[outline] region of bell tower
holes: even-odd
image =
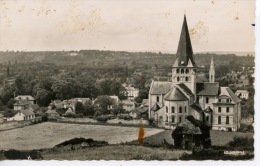
[[[184,15],[184,19],[183,23],[180,37],[177,51],[176,55],[177,57],[172,67],[172,82],[177,84],[182,83],[183,83],[194,93],[196,93],[196,82],[197,66],[194,60],[193,53],[193,51],[190,38],[189,33],[188,27],[186,19],[186,15]]]

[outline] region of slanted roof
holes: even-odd
[[[250,93],[246,90],[238,90],[234,93]]]
[[[172,82],[166,82],[158,81],[154,81],[152,84],[150,91],[151,94],[159,95],[160,94],[165,94],[172,88],[173,84]]]
[[[196,84],[197,88],[197,95],[204,95],[215,96],[219,94],[219,83],[212,83],[206,82],[208,83],[198,83]]]
[[[148,111],[148,109],[145,109],[143,108],[138,107],[135,109],[137,112],[144,113]]]
[[[184,101],[189,99],[176,87],[173,87],[165,96],[164,99],[168,101]]]
[[[152,111],[156,112],[157,111],[161,108],[156,102],[152,107],[151,110]]]
[[[210,108],[210,107],[209,105],[204,111],[204,112],[209,113],[214,111]]]
[[[39,104],[32,104],[30,107],[34,110],[32,111],[36,111],[40,109],[41,108],[37,105]]]
[[[184,15],[184,18],[181,33],[178,46],[177,52],[176,54],[178,59],[175,60],[178,60],[178,66],[187,66],[189,59],[194,67],[195,66],[196,66],[194,59],[193,54],[192,46],[189,34],[189,31],[186,19],[186,15]]]
[[[17,95],[19,96],[15,97],[15,100],[34,100],[34,97],[33,97],[29,95]]]
[[[50,109],[45,112],[48,114],[55,114],[60,115],[54,110],[50,110]]]
[[[229,87],[226,87],[226,89],[232,99],[235,103],[237,103],[241,101],[234,93]]]
[[[21,100],[17,101],[14,105],[27,105],[31,104],[30,101],[26,100]]]
[[[183,83],[179,84],[176,84],[188,95],[193,95],[192,91]]]
[[[147,103],[150,101],[147,99],[143,99],[142,104],[142,105],[146,106],[150,105]]]
[[[197,75],[196,81],[197,83],[201,83],[208,82],[208,79],[203,75]]]
[[[191,108],[198,112],[199,113],[203,113],[203,111],[200,106],[195,103],[191,105]]]
[[[196,127],[194,124],[187,120],[185,120],[178,125],[179,126],[183,128],[182,133],[183,134],[197,134],[195,135],[199,134],[203,134],[202,133],[199,127]]]
[[[34,115],[34,112],[28,109],[24,109],[26,110],[21,110],[21,113],[25,115],[25,116]]]

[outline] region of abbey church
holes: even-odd
[[[208,125],[214,130],[236,131],[240,128],[241,112],[241,101],[233,92],[229,87],[220,87],[218,82],[215,82],[215,65],[212,57],[209,72],[209,81],[206,78],[202,79],[198,72],[199,67],[197,66],[193,55],[193,51],[186,19],[184,15],[184,19],[176,55],[177,57],[172,67],[172,80],[168,82],[154,81],[151,84],[149,94],[149,118],[154,120],[157,126],[168,128],[175,128],[180,123],[186,120],[186,116],[190,115]]]

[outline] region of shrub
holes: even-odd
[[[100,116],[103,115],[100,111],[96,111],[93,118],[95,119]]]
[[[76,118],[76,115],[73,113],[68,113],[63,116],[65,117],[72,118]]]
[[[8,150],[4,152],[4,156],[8,159],[14,160],[19,159],[28,159],[29,156],[32,159],[43,159],[43,158],[39,152],[35,150],[29,151],[22,151],[16,150],[10,149],[12,150]]]
[[[41,118],[42,123],[43,122],[47,122],[48,121],[48,117],[47,114],[44,114]]]
[[[90,138],[87,139],[83,138],[79,137],[81,138],[74,138],[70,140],[66,141],[63,142],[55,146],[56,147],[60,147],[70,145],[75,145],[79,144],[86,143],[90,146],[99,146],[108,145],[108,142],[104,141],[96,141]]]
[[[77,114],[76,113],[75,118],[83,118],[85,116],[81,113]]]
[[[253,138],[243,137],[234,137],[233,140],[228,143],[229,146],[232,147],[242,147],[247,148],[254,147],[254,140]]]
[[[97,121],[102,122],[107,122],[108,118],[105,116],[100,116],[96,118]]]

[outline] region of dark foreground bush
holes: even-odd
[[[104,141],[96,141],[90,138],[87,139],[83,138],[73,138],[73,139],[63,142],[55,146],[56,147],[60,147],[70,145],[75,145],[83,143],[87,143],[88,145],[92,147],[101,146],[108,145],[108,142]]]
[[[96,118],[97,121],[102,122],[107,122],[108,118],[105,116],[100,116]]]
[[[4,151],[4,155],[6,158],[7,159],[12,160],[25,159],[29,160],[27,159],[38,160],[43,159],[43,158],[39,152],[35,150],[30,151],[26,151],[12,150],[6,150],[8,151]]]
[[[48,117],[47,114],[44,114],[41,118],[42,123],[43,122],[47,122],[48,121]]]
[[[163,159],[155,155],[149,155],[137,154],[139,155],[135,156],[129,160],[161,160]]]
[[[228,143],[229,146],[232,147],[243,147],[245,148],[254,147],[254,140],[253,138],[243,137],[234,137],[233,140]]]

